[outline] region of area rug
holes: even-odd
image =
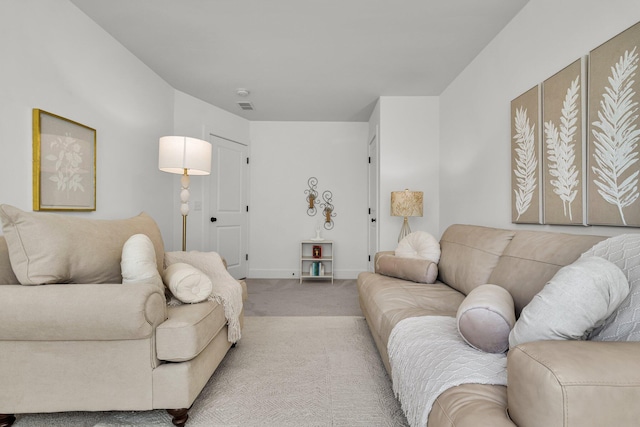
[[[380,359],[363,317],[338,316],[334,317],[246,317],[241,341],[227,355],[189,411],[188,427],[242,427],[247,426],[276,427],[325,426],[364,427],[387,426],[392,427],[409,426],[393,393],[390,381]],[[14,426],[18,427],[63,426],[67,427],[172,426],[170,418],[163,410],[137,412],[78,412],[58,414],[35,414],[20,416]]]

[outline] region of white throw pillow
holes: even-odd
[[[184,303],[197,303],[206,300],[211,294],[213,290],[213,284],[208,276],[198,269],[188,264],[178,262],[170,265],[166,268],[163,274],[163,278],[165,283],[175,298]]]
[[[463,339],[474,348],[490,353],[505,353],[509,348],[509,334],[515,323],[515,312],[513,298],[507,290],[499,286],[491,284],[486,284],[477,287],[470,292],[458,308],[456,318],[458,330]]]
[[[409,234],[402,239],[395,250],[395,255],[399,257],[410,258],[419,258],[429,260],[437,264],[439,261],[441,252],[439,243],[433,236],[426,232],[422,231],[417,231]]]
[[[151,283],[156,284],[161,291],[165,288],[157,266],[154,246],[149,237],[143,234],[134,234],[123,245],[121,262],[122,282],[124,284]]]
[[[509,341],[511,347],[528,342],[545,340],[584,339],[592,329],[602,324],[615,310],[629,294],[629,286],[626,276],[616,265],[600,257],[593,256],[579,259],[573,263],[562,268],[555,275],[522,311],[520,316],[510,334]]]

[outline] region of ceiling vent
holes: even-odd
[[[254,108],[251,102],[241,101],[243,102],[237,102],[237,103],[242,110],[249,111],[253,111],[254,109]]]

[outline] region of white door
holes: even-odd
[[[247,274],[248,254],[248,207],[247,203],[248,179],[248,147],[243,144],[216,136],[211,135],[212,151],[212,170],[210,186],[210,227],[209,238],[210,250],[218,252],[226,260],[230,274],[237,279],[245,278]]]
[[[379,177],[378,168],[378,133],[376,129],[376,133],[370,141],[368,149],[369,157],[368,185],[369,189],[369,230],[368,234],[369,246],[369,271],[374,271],[374,257],[378,250],[378,242],[379,238],[378,227],[378,181]]]

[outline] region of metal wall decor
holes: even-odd
[[[317,212],[317,205],[322,209],[322,213],[324,217],[324,229],[331,230],[335,226],[332,218],[336,216],[332,202],[333,195],[331,191],[327,190],[322,193],[322,200],[319,204],[317,201],[318,197],[317,186],[318,181],[316,177],[310,177],[308,180],[308,186],[309,188],[304,191],[307,195],[306,199],[307,205],[307,215],[311,216],[315,216]]]
[[[334,223],[332,218],[336,216],[332,202],[332,192],[327,190],[328,191],[324,191],[322,195],[323,201],[320,205],[323,209],[323,214],[325,218],[324,223],[324,229],[330,230],[334,228]]]
[[[316,191],[318,179],[314,177],[309,177],[308,184],[309,188],[304,192],[307,196],[306,200],[308,205],[307,212],[308,216],[315,216],[317,210],[315,206],[315,201],[318,195],[317,191]]]

